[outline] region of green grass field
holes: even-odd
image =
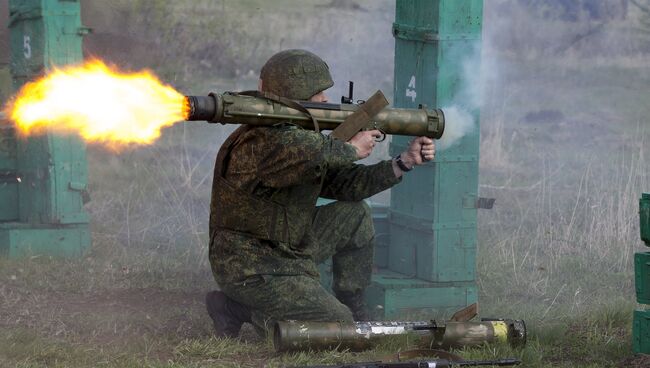
[[[524,367],[648,367],[650,359],[632,354],[632,312],[639,307],[635,302],[633,253],[648,250],[639,241],[638,199],[642,191],[650,191],[648,139],[650,68],[635,55],[620,55],[596,60],[577,52],[537,57],[534,50],[488,50],[483,59],[490,61],[481,118],[480,196],[497,198],[495,209],[479,213],[479,251],[477,269],[481,315],[525,319],[530,334],[525,348],[491,345],[456,352],[469,359],[521,358]],[[83,257],[69,260],[37,256],[14,260],[0,259],[0,367],[274,367],[376,360],[384,355],[413,347],[408,340],[388,342],[370,351],[275,354],[270,341],[260,338],[246,325],[240,339],[214,339],[203,301],[205,293],[215,287],[207,259],[207,217],[213,160],[221,141],[232,128],[197,124],[172,126],[155,146],[130,149],[119,154],[91,145],[88,152],[93,244]],[[392,61],[390,25],[394,11],[392,1],[357,1],[362,9],[332,9],[303,2],[291,8],[291,20],[283,27],[280,20],[287,16],[277,6],[296,3],[283,0],[279,3],[248,0],[240,2],[181,2],[173,13],[166,2],[117,2],[86,9],[86,16],[95,21],[99,34],[112,35],[111,22],[122,19],[133,21],[126,32],[157,36],[172,46],[156,59],[155,72],[189,94],[255,87],[255,69],[273,49],[309,45],[333,59],[334,79],[340,86],[352,75],[359,75],[365,90],[391,89],[392,68],[376,69]],[[366,71],[359,55],[360,35],[370,35],[371,50],[385,50]],[[497,38],[491,21],[498,21],[486,6],[485,43]],[[242,70],[214,71],[223,64],[205,64],[222,54],[225,61],[242,66]],[[260,34],[262,28],[234,26],[252,20],[269,23],[276,32]],[[192,3],[206,11],[177,30]],[[206,30],[210,52],[203,53],[196,30]],[[212,23],[207,14],[219,11],[226,20]],[[305,23],[304,33],[285,32]],[[133,57],[132,67],[139,67],[145,58]],[[374,159],[389,158],[385,147]],[[140,21],[129,12],[143,12]],[[375,40],[376,33],[390,41]],[[327,14],[329,22],[316,15]]]
[[[142,260],[140,264],[127,262],[119,257],[96,257],[92,252],[86,258],[68,261],[36,258],[17,261],[2,261],[0,276],[4,282],[0,289],[1,304],[0,366],[41,367],[129,366],[176,367],[221,366],[288,366],[372,360],[411,347],[406,340],[391,344],[363,353],[335,352],[289,354],[278,355],[274,353],[270,342],[257,337],[249,326],[245,329],[240,340],[216,339],[211,336],[211,326],[203,305],[203,293],[212,287],[209,272],[193,271],[186,265],[162,265],[160,253],[156,256],[129,253],[130,257]],[[530,337],[525,349],[517,349],[497,345],[457,351],[467,359],[494,359],[504,357],[519,357],[526,367],[614,367],[631,358],[631,312],[635,306],[630,295],[630,273],[588,284],[589,277],[598,278],[597,272],[589,272],[585,276],[544,295],[535,295],[512,280],[516,277],[510,272],[497,276],[481,272],[481,300],[484,315],[511,316],[527,320]],[[584,295],[574,292],[573,286],[585,288]],[[617,290],[616,284],[628,285],[627,290]],[[481,271],[487,265],[483,260],[479,265]],[[602,295],[593,294],[599,288]]]

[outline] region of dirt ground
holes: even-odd
[[[35,292],[10,286],[4,285],[0,287],[0,327],[33,329],[47,336],[64,338],[95,345],[110,346],[120,346],[140,337],[147,336],[165,336],[177,339],[206,336],[210,332],[209,328],[200,328],[209,323],[209,318],[205,312],[203,292],[195,291],[184,292],[155,289],[119,289],[86,294],[63,292]],[[161,359],[165,354],[161,352]]]
[[[121,351],[139,356],[149,362],[170,362],[178,359],[178,353],[173,348],[186,341],[208,341],[212,334],[211,322],[205,311],[204,302],[205,292],[201,290],[181,291],[152,288],[103,290],[98,292],[83,293],[52,291],[35,292],[18,286],[0,285],[0,329],[25,330],[47,339],[66,342],[74,346],[96,349],[100,347],[109,351]],[[243,344],[252,343],[259,349],[252,357],[247,352],[229,363],[262,366],[274,355],[264,347],[263,340],[256,336],[251,326],[245,326],[241,340]],[[650,367],[650,356],[633,356],[620,361],[618,367]],[[566,366],[563,357],[558,356],[556,361],[551,360],[546,362],[559,366]],[[568,331],[576,335],[586,335],[580,326],[575,326]],[[202,363],[223,363],[220,359],[200,359]]]
[[[641,355],[639,356],[633,357],[625,360],[620,363],[619,367],[624,368],[622,367],[629,368],[645,368],[650,367],[650,355]]]

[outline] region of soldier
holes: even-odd
[[[240,126],[222,145],[216,160],[211,203],[209,257],[213,273],[221,291],[211,291],[205,298],[218,337],[237,337],[243,322],[251,322],[261,334],[265,332],[270,321],[282,320],[349,321],[367,319],[363,290],[370,284],[373,256],[374,231],[369,207],[363,200],[398,183],[404,172],[435,157],[434,141],[424,136],[413,140],[406,151],[393,159],[366,166],[353,163],[370,155],[380,134],[378,130],[358,132],[348,143],[288,123],[270,127]],[[260,70],[259,90],[294,100],[308,100],[314,102],[328,102],[324,91],[333,85],[328,65],[313,53],[302,50],[286,50],[273,55]],[[317,265],[331,257],[333,261],[333,295],[320,285]],[[318,196],[338,200],[325,206],[316,207]]]

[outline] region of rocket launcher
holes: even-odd
[[[186,96],[189,121],[197,120],[225,124],[246,124],[258,126],[271,126],[282,123],[296,124],[306,129],[321,130],[333,130],[333,135],[345,141],[361,129],[376,129],[385,134],[413,136],[425,136],[435,139],[441,138],[444,132],[445,122],[443,110],[423,107],[416,109],[392,108],[384,107],[388,104],[380,90],[367,100],[357,104],[349,103],[334,104],[291,100],[266,93],[254,91],[237,93],[229,92],[221,94],[211,93],[207,96]]]
[[[345,349],[356,351],[370,349],[390,336],[407,335],[417,338],[421,348],[436,349],[448,349],[482,345],[486,343],[506,343],[512,346],[521,346],[525,345],[527,333],[524,321],[503,319],[495,320],[484,319],[476,322],[468,321],[448,321],[439,323],[434,321],[394,322],[360,322],[348,323],[344,322],[282,321],[276,322],[273,332],[273,341],[276,352],[316,350]]]

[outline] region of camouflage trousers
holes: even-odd
[[[220,289],[231,298],[249,307],[252,313],[252,321],[258,332],[262,333],[268,331],[276,320],[353,321],[352,312],[326,289],[321,286],[319,278],[303,275],[284,276],[276,275],[256,275],[241,282],[220,284]],[[336,202],[317,208],[313,221],[313,231],[319,241],[320,246],[315,256],[316,263],[320,264],[331,257],[333,269],[333,288],[335,292],[363,290],[370,284],[374,249],[374,229],[370,209],[366,203],[362,202]]]

